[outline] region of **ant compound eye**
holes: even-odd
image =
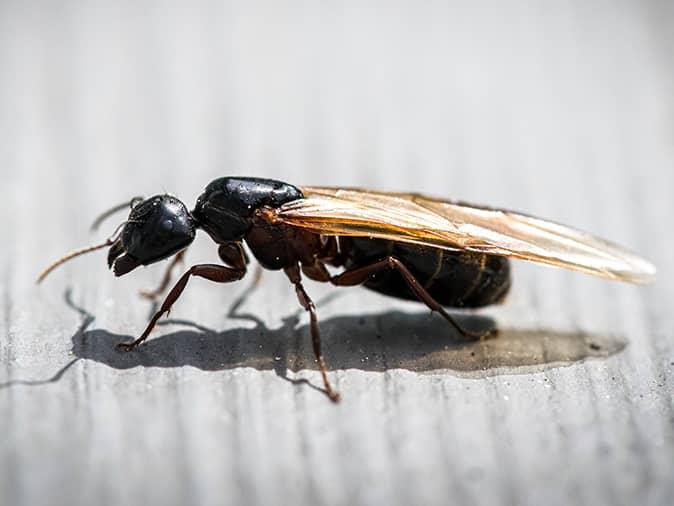
[[[169,232],[174,229],[174,224],[172,220],[168,219],[162,221],[160,225],[162,230]]]
[[[122,245],[128,256],[136,260],[138,264],[147,265],[168,257],[187,247],[195,237],[195,224],[189,212],[182,202],[173,197],[165,195],[159,195],[150,198],[140,204],[131,211],[129,220],[122,233]],[[121,265],[119,272],[125,271]]]

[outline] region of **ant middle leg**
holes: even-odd
[[[310,314],[310,324],[313,349],[323,381],[326,394],[332,402],[338,402],[341,398],[339,393],[332,388],[327,375],[327,367],[322,353],[321,346],[320,332],[318,322],[315,305],[306,292],[301,282],[301,274],[298,265],[294,265],[284,269],[286,274],[295,287],[298,299],[303,308]]]

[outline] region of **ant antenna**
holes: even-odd
[[[129,221],[124,221],[115,230],[115,231],[104,243],[75,250],[60,258],[51,264],[41,272],[36,281],[38,285],[55,269],[59,266],[72,259],[79,256],[111,246],[117,241],[123,228]]]
[[[130,202],[126,202],[115,206],[99,215],[92,224],[90,230],[92,231],[96,231],[104,220],[116,213],[123,210],[128,207],[132,209],[137,205],[145,199],[141,196],[137,196],[132,198]]]

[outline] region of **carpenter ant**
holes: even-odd
[[[294,287],[300,304],[310,315],[313,349],[328,397],[335,402],[341,398],[329,382],[323,354],[315,305],[304,288],[302,276],[339,286],[363,285],[384,295],[419,301],[446,319],[464,337],[479,338],[484,336],[464,330],[444,308],[475,308],[498,303],[505,297],[511,284],[509,257],[581,271],[602,277],[638,283],[654,279],[654,266],[613,244],[574,229],[515,212],[443,200],[412,193],[388,193],[369,190],[295,186],[275,180],[245,177],[223,177],[210,182],[191,211],[173,195],[157,195],[145,200],[136,197],[131,203],[130,216],[105,243],[70,253],[47,268],[37,280],[42,281],[55,267],[81,254],[109,247],[108,264],[116,276],[123,276],[141,265],[147,265],[174,256],[160,289],[147,295],[156,296],[170,283],[170,273],[194,239],[197,229],[203,229],[218,246],[218,253],[224,265],[202,264],[191,266],[174,285],[140,337],[119,347],[130,351],[146,339],[161,316],[169,312],[193,275],[223,284],[244,278],[248,261],[243,246],[244,242],[264,269],[283,270]],[[342,273],[332,275],[325,266],[343,267]]]

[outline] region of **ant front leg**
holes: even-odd
[[[179,264],[183,263],[185,254],[185,249],[176,254],[169,264],[166,270],[159,287],[154,290],[140,289],[140,295],[150,300],[156,300],[168,287],[172,278],[173,272]]]
[[[249,260],[241,242],[228,242],[220,245],[218,249],[218,255],[224,263],[236,269],[241,269],[245,270]]]
[[[246,271],[245,267],[242,269],[232,268],[220,265],[208,264],[200,264],[193,266],[185,273],[171,290],[165,300],[158,312],[153,316],[145,330],[140,337],[131,342],[121,343],[117,344],[119,348],[128,351],[136,347],[147,338],[159,319],[165,314],[169,313],[173,305],[181,295],[189,281],[190,277],[195,276],[204,278],[214,282],[222,283],[226,283],[239,280],[245,275]]]
[[[247,256],[240,242],[232,242],[220,245],[218,253],[224,263],[236,269],[241,269],[245,270],[248,260]],[[175,268],[184,261],[186,250],[183,250],[176,254],[169,264],[166,270],[163,278],[158,288],[154,290],[141,290],[139,295],[151,300],[155,300],[166,290],[170,283]]]

